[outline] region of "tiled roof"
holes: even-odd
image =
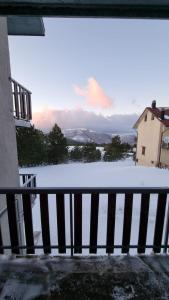
[[[158,107],[154,108],[150,107],[147,107],[148,110],[156,116],[154,117],[156,117],[167,127],[169,127],[169,108],[167,107],[168,108],[162,107]],[[164,120],[161,119],[161,110],[164,110],[165,111],[164,116]]]

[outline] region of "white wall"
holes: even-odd
[[[16,136],[15,125],[13,116],[11,86],[9,79],[10,75],[10,64],[8,44],[7,28],[6,19],[1,17],[0,20],[0,187],[15,187],[19,186],[19,179],[18,164],[17,155]],[[0,219],[4,245],[5,244],[9,244],[10,240],[9,237],[8,222],[7,213],[5,213]],[[0,210],[6,206],[6,201],[1,195],[0,200]]]
[[[15,125],[13,116],[12,101],[12,96],[11,85],[9,79],[10,75],[10,66],[8,44],[7,29],[6,22],[6,18],[0,18],[0,187],[15,186],[19,186],[18,167],[17,153]]]

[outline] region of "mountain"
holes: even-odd
[[[113,132],[112,137],[116,135],[119,135],[122,143],[127,143],[131,145],[135,144],[136,142],[136,134],[134,133],[122,133],[118,134],[120,133],[114,134]]]
[[[105,144],[111,143],[111,140],[113,136],[118,135],[120,136],[122,142],[125,142],[130,144],[134,144],[136,135],[133,133],[123,133],[99,132],[91,130],[84,128],[79,128],[77,129],[63,129],[62,131],[65,137],[70,140],[77,141],[82,143],[93,142],[99,144],[107,143]]]

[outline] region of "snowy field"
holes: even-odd
[[[131,159],[127,159],[123,161],[113,162],[79,163],[65,164],[31,168],[24,168],[19,171],[22,173],[32,173],[37,175],[37,183],[38,187],[121,187],[164,187],[169,186],[169,170],[163,169],[135,166]],[[107,207],[107,195],[101,195],[99,205],[98,243],[99,244],[106,244]],[[124,204],[124,195],[118,193],[117,197],[116,212],[115,244],[121,244],[122,239]],[[82,209],[83,211],[82,230],[83,244],[88,246],[89,242],[90,214],[90,195],[83,195]],[[134,195],[132,221],[131,244],[137,244],[139,224],[140,204],[141,195]],[[49,202],[50,226],[51,244],[57,244],[57,230],[56,207],[55,195],[49,195]],[[157,203],[157,195],[151,195],[147,238],[147,243],[152,245]],[[35,231],[41,231],[40,218],[39,202],[38,198],[33,208],[33,225]],[[69,215],[69,198],[67,194],[65,198],[66,228],[66,243],[70,245],[70,235],[69,226],[70,222]],[[98,254],[105,254],[105,250],[98,250]],[[83,250],[83,254],[88,254],[88,250]],[[115,250],[115,254],[119,254],[119,250]],[[52,254],[58,254],[55,249]],[[42,243],[41,236],[38,243]],[[130,253],[135,253],[135,250],[131,250]],[[146,250],[150,252],[152,250]]]

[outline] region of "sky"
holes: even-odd
[[[132,20],[110,19],[78,19],[50,18],[44,19],[45,29],[45,37],[9,37],[12,77],[32,91],[32,101],[34,116],[34,122],[43,126],[51,125],[51,120],[55,120],[61,113],[62,117],[62,127],[70,127],[72,123],[66,125],[69,118],[76,119],[74,127],[87,127],[89,116],[97,120],[92,127],[97,127],[103,119],[111,118],[115,115],[118,124],[117,116],[128,121],[124,126],[133,127],[133,115],[136,119],[146,106],[150,106],[153,99],[157,100],[157,106],[169,106],[169,21],[159,20]]]

